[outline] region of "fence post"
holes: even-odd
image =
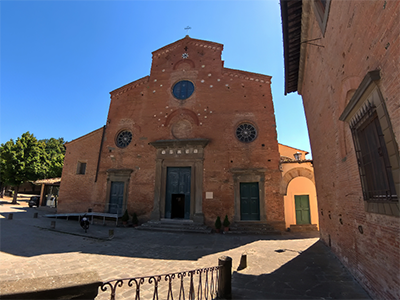
[[[228,256],[223,256],[219,258],[219,266],[221,267],[219,271],[218,295],[218,298],[223,299],[232,299],[232,287],[231,283],[232,277],[232,258]]]

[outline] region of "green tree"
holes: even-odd
[[[11,140],[1,145],[0,152],[2,172],[1,173],[3,182],[7,185],[14,186],[15,188],[12,204],[17,204],[17,195],[20,185],[27,181],[34,181],[40,179],[45,178],[48,168],[48,156],[45,151],[46,142],[39,142],[33,135],[27,132],[15,141]]]
[[[45,143],[45,150],[47,157],[47,169],[46,178],[50,178],[61,177],[64,160],[65,154],[65,145],[64,147],[65,142],[63,138],[54,139],[56,138],[51,138],[39,141]]]

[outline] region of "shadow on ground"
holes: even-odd
[[[234,272],[232,281],[234,299],[371,299],[365,291],[353,278],[347,270],[322,241],[318,241],[298,256],[288,262],[270,274],[263,274],[258,276],[242,274],[241,271]]]
[[[50,219],[43,217],[47,212],[36,208],[23,207],[14,207],[12,220],[8,220],[7,213],[0,213],[4,218],[0,219],[1,233],[1,251],[13,255],[29,257],[46,254],[77,252],[103,255],[172,260],[197,260],[205,256],[238,248],[262,240],[280,241],[298,238],[301,239],[305,236],[271,236],[216,234],[203,234],[165,233],[138,230],[131,227],[127,228],[96,225],[91,225],[86,235],[77,221],[71,220]],[[115,230],[113,239],[108,239],[110,229]],[[50,228],[51,221],[56,221],[55,229]],[[33,217],[36,212],[40,215],[37,219]]]

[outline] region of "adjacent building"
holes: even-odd
[[[293,1],[281,0],[285,69],[285,94],[297,91],[303,99],[313,156],[318,203],[321,238],[373,297],[379,299],[400,299],[400,230],[399,207],[400,179],[399,155],[400,121],[400,1],[345,1],[327,0]]]

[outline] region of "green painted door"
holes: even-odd
[[[311,224],[310,215],[309,196],[307,195],[295,195],[295,200],[296,220],[296,224],[298,225]]]
[[[241,220],[260,220],[260,215],[259,194],[259,190],[258,183],[240,183],[240,202]]]
[[[179,218],[190,219],[190,201],[191,193],[190,195],[191,187],[191,167],[167,167],[167,183],[166,190],[165,213],[165,218]]]
[[[124,182],[116,182],[112,181],[111,184],[110,199],[108,212],[110,213],[114,213],[121,214],[123,213],[122,209],[123,209],[124,186]]]

